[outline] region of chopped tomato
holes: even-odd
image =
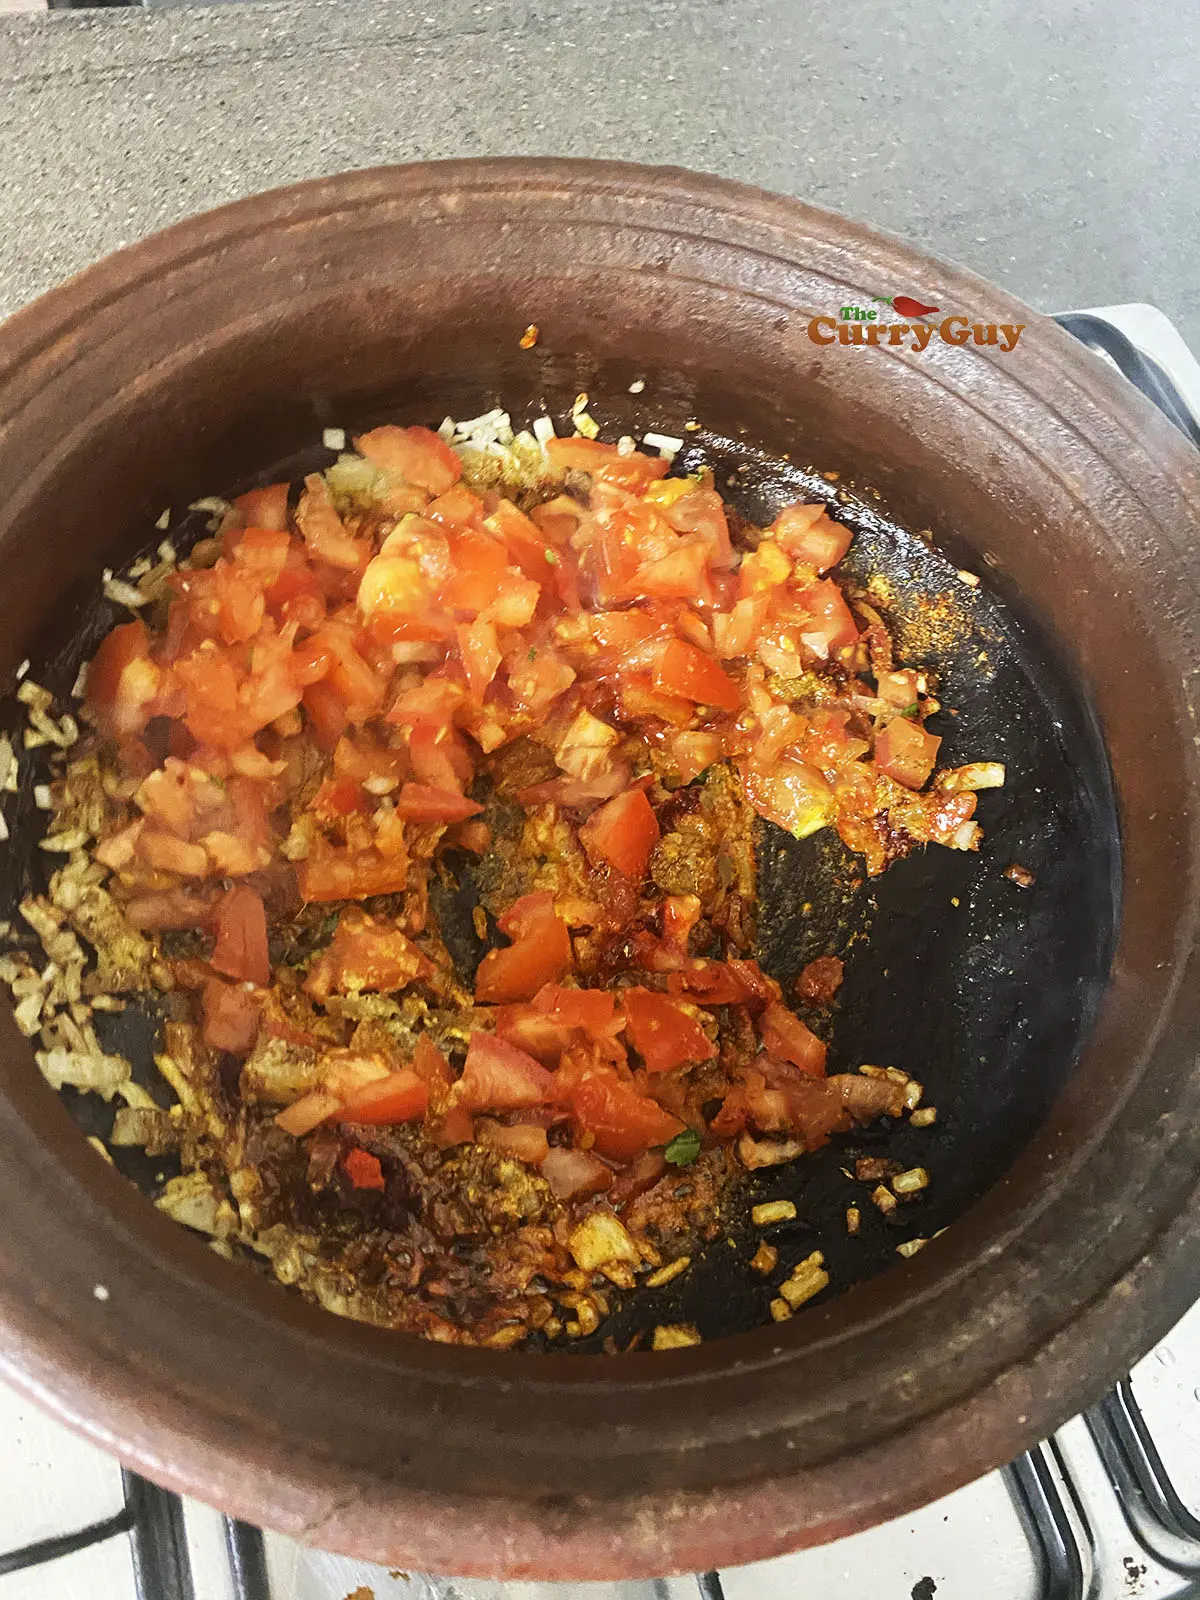
[[[523,1123],[507,1125],[487,1119],[480,1119],[476,1126],[476,1137],[481,1144],[534,1166],[541,1166],[549,1153],[547,1136],[545,1128]]]
[[[376,1125],[391,1125],[416,1120],[424,1116],[429,1100],[429,1086],[412,1068],[403,1068],[366,1085],[342,1101],[339,1117],[340,1122]]]
[[[395,802],[396,814],[410,820],[429,823],[453,823],[478,815],[484,807],[456,792],[415,783],[403,783]]]
[[[665,1072],[682,1065],[713,1059],[719,1053],[690,1008],[675,998],[643,988],[628,988],[621,993],[621,1002],[627,1024],[627,1035],[650,1072]]]
[[[474,775],[474,764],[461,734],[452,726],[421,720],[412,725],[409,744],[409,752],[414,772],[419,783],[434,789],[461,794]]]
[[[418,1038],[410,1068],[426,1085],[432,1099],[439,1103],[453,1086],[453,1075],[446,1058],[427,1035],[423,1034]]]
[[[358,852],[325,849],[295,864],[301,898],[308,902],[360,898],[400,892],[407,886],[409,862],[404,854],[385,856],[373,850]]]
[[[711,553],[707,544],[702,541],[691,543],[681,540],[669,553],[641,563],[633,573],[629,581],[634,592],[657,597],[691,599],[708,596],[706,577]]]
[[[482,702],[486,690],[499,668],[502,658],[498,645],[495,625],[489,621],[478,619],[469,625],[460,625],[456,631],[459,649],[470,692],[477,701]]]
[[[918,708],[918,674],[914,669],[882,672],[877,677],[877,696],[887,703],[902,710],[912,710]]]
[[[385,425],[355,438],[354,443],[360,454],[377,466],[435,495],[443,495],[453,487],[462,476],[462,465],[455,453],[438,434],[425,427],[417,426],[407,428]]]
[[[796,993],[804,1000],[815,1005],[826,1006],[830,1004],[842,982],[844,969],[842,960],[834,956],[818,957],[807,964],[800,972],[795,982]]]
[[[296,1138],[302,1137],[339,1112],[342,1104],[337,1097],[323,1091],[313,1091],[304,1095],[276,1115],[275,1122],[281,1129]]]
[[[93,720],[106,732],[116,738],[140,732],[149,720],[150,706],[158,690],[160,679],[159,669],[149,658],[149,636],[144,623],[139,619],[114,628],[102,642],[89,669],[86,690],[86,703]]]
[[[492,1034],[473,1032],[470,1036],[467,1057],[455,1093],[460,1103],[472,1110],[517,1110],[546,1103],[556,1097],[555,1077],[525,1052]]]
[[[202,1001],[204,1042],[212,1048],[242,1055],[251,1049],[257,1036],[261,1019],[261,1007],[258,998],[251,992],[239,985],[230,985],[215,977],[204,986]]]
[[[625,1162],[634,1160],[649,1148],[667,1145],[686,1125],[654,1101],[644,1096],[612,1070],[597,1068],[590,1070],[574,1088],[571,1095],[572,1114],[579,1128],[592,1136],[594,1150],[612,1160]]]
[[[738,710],[741,698],[738,688],[719,663],[692,644],[676,638],[667,645],[654,667],[653,678],[655,688],[664,694],[681,696],[699,704],[715,706],[727,711]]]
[[[245,527],[285,532],[287,525],[289,484],[284,482],[249,491],[234,499],[233,506],[240,516]]]
[[[527,909],[515,920],[513,913],[523,904],[519,901],[508,916],[500,920],[500,929],[511,934],[515,941],[508,947],[488,951],[480,962],[476,977],[476,1000],[488,1003],[502,1003],[532,999],[544,984],[555,982],[572,969],[573,955],[568,925],[555,913],[551,896],[547,895],[544,903],[533,909]]]
[[[345,704],[332,688],[321,682],[317,682],[304,689],[303,696],[303,706],[313,730],[317,742],[324,750],[332,750],[347,727],[348,719]]]
[[[613,1170],[595,1155],[583,1150],[553,1147],[548,1149],[541,1163],[541,1173],[557,1198],[564,1201],[606,1191],[613,1185]]]
[[[799,503],[783,508],[773,523],[772,530],[782,547],[793,561],[801,562],[822,572],[836,565],[845,555],[852,541],[852,531],[829,519],[825,504],[807,505]]]
[[[616,1021],[614,996],[608,990],[567,988],[555,983],[547,983],[534,995],[533,1003],[536,1010],[569,1027],[578,1027],[594,1033],[610,1031]]]
[[[431,965],[418,948],[393,923],[368,915],[359,908],[349,908],[340,917],[330,946],[313,961],[303,985],[306,992],[323,1003],[334,992],[382,991],[395,992],[432,972]]]
[[[722,753],[719,736],[714,733],[699,731],[681,731],[671,734],[665,742],[682,783],[690,783],[720,759]]]
[[[734,565],[736,558],[731,545],[725,508],[720,496],[714,490],[698,488],[674,500],[665,510],[666,519],[680,533],[698,535],[707,546],[709,561],[715,570],[724,570]]]
[[[580,841],[593,864],[607,863],[634,883],[638,884],[644,879],[652,852],[660,837],[658,821],[644,791],[634,788],[603,805],[580,827]]]
[[[800,639],[822,659],[835,656],[840,649],[853,643],[858,637],[859,630],[841,591],[833,579],[822,579],[805,591],[798,599],[805,615]]]
[[[218,904],[216,915],[216,943],[210,962],[216,971],[234,979],[249,981],[264,987],[271,983],[266,910],[261,896],[248,886],[242,885],[227,891]]]
[[[765,767],[745,762],[740,769],[747,796],[760,815],[776,823],[797,838],[803,838],[825,826],[830,817],[833,801],[833,787],[818,771],[802,763],[785,756]]]
[[[911,789],[920,789],[932,773],[941,741],[939,737],[930,734],[917,722],[901,715],[892,719],[877,737],[875,748],[875,765],[884,775]]]
[[[586,472],[604,481],[632,490],[644,489],[648,484],[666,476],[671,464],[664,458],[651,457],[638,452],[623,456],[615,446],[583,438],[556,438],[547,441],[546,450],[552,466]]]
[[[823,1078],[825,1071],[826,1045],[794,1014],[777,1001],[766,1008],[759,1020],[759,1026],[765,1050],[788,1061],[810,1076]]]
[[[354,1148],[344,1157],[343,1168],[352,1185],[357,1189],[382,1191],[387,1188],[381,1163],[376,1156],[360,1148]]]

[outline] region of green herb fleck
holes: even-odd
[[[915,719],[919,716],[920,710],[920,706],[919,701],[915,701],[901,710],[900,715],[906,718]]]
[[[528,661],[531,662],[535,661],[537,656],[537,646],[531,646],[528,652]]]
[[[699,1155],[701,1148],[701,1137],[694,1129],[686,1129],[671,1140],[664,1150],[664,1155],[667,1162],[680,1167],[691,1165]]]
[[[546,562],[553,567],[559,564],[560,559],[557,553],[552,549],[547,547],[544,552]]]

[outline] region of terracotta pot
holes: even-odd
[[[433,1346],[335,1319],[213,1255],[90,1153],[7,1017],[0,1024],[0,1367],[9,1380],[153,1479],[325,1547],[421,1570],[567,1579],[644,1575],[738,1563],[839,1536],[909,1509],[1009,1459],[1101,1393],[1186,1307],[1200,1283],[1196,772],[1197,457],[1138,395],[1047,321],[984,283],[865,228],[789,200],[682,172],[606,164],[496,160],[357,172],[256,197],[151,237],[59,288],[0,328],[0,548],[8,581],[0,605],[0,672],[9,675],[67,582],[121,556],[163,505],[234,482],[376,395],[391,394],[405,416],[468,415],[507,385],[622,393],[640,372],[654,373],[654,414],[670,432],[691,415],[778,452],[802,436],[814,459],[859,469],[901,519],[978,556],[1055,639],[1085,687],[1107,742],[1122,830],[1124,885],[1112,979],[1074,1073],[1015,1166],[935,1249],[791,1322],[672,1354],[564,1360]],[[902,288],[977,321],[1028,325],[1019,346],[847,352],[810,341],[808,316]],[[533,359],[516,345],[527,322],[544,330]]]

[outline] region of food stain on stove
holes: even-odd
[[[932,1600],[938,1586],[932,1576],[924,1576],[913,1587],[911,1591],[911,1600]]]
[[[1125,1571],[1127,1588],[1130,1595],[1137,1595],[1142,1593],[1143,1589],[1142,1581],[1148,1569],[1145,1563],[1138,1563],[1133,1556],[1127,1555],[1123,1559],[1123,1564]]]

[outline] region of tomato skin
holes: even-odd
[[[824,1077],[827,1047],[801,1020],[779,1002],[774,1002],[766,1008],[758,1022],[764,1047],[768,1052],[790,1062],[810,1077]]]
[[[626,1162],[634,1160],[651,1147],[666,1145],[684,1128],[683,1122],[653,1101],[639,1094],[633,1086],[623,1081],[615,1071],[592,1068],[574,1088],[571,1095],[571,1110],[578,1127],[593,1136],[595,1151],[615,1161]]]
[[[565,1200],[581,1198],[587,1195],[607,1191],[613,1184],[613,1172],[604,1162],[587,1151],[555,1147],[550,1147],[541,1163],[541,1173],[558,1199]]]
[[[439,1105],[453,1086],[453,1075],[446,1058],[427,1035],[423,1034],[418,1038],[410,1068],[425,1084],[433,1102]]]
[[[241,987],[228,984],[214,977],[205,985],[202,996],[202,1030],[205,1043],[212,1048],[237,1054],[245,1054],[251,1049],[257,1037],[261,1020],[261,1008],[258,998]]]
[[[512,1044],[491,1034],[473,1032],[470,1036],[464,1069],[455,1091],[458,1101],[472,1110],[520,1110],[553,1101],[556,1094],[555,1077],[530,1056]]]
[[[413,724],[409,740],[409,754],[417,782],[439,790],[461,793],[474,776],[474,764],[461,734],[454,727],[421,719]]]
[[[902,716],[893,718],[876,738],[874,760],[878,770],[898,783],[915,790],[922,788],[933,770],[941,741],[939,737],[930,734],[918,723]]]
[[[549,1152],[546,1129],[528,1124],[517,1123],[510,1126],[482,1118],[476,1128],[476,1137],[480,1143],[509,1155],[530,1165],[539,1166],[544,1162]]]
[[[456,630],[458,646],[471,695],[477,702],[482,703],[486,689],[496,674],[502,660],[494,624],[489,621],[479,619],[468,625],[460,625]]]
[[[265,906],[260,895],[244,884],[227,891],[216,908],[216,944],[209,962],[216,971],[237,980],[252,982],[263,987],[268,986],[271,979]]]
[[[354,1188],[361,1190],[371,1190],[384,1191],[387,1187],[381,1164],[376,1156],[360,1148],[355,1148],[348,1153],[343,1162],[343,1169]]]
[[[507,948],[487,951],[480,963],[476,975],[476,1000],[485,1003],[504,1003],[530,1000],[545,984],[555,982],[572,969],[573,951],[567,924],[555,914],[551,897],[547,896],[548,906],[514,924],[511,914],[500,922],[502,931],[513,932],[514,943]]]
[[[681,696],[700,704],[716,706],[725,711],[737,711],[741,698],[737,686],[717,661],[692,644],[680,639],[673,639],[668,643],[653,670],[654,687],[664,694]]]
[[[648,1071],[655,1073],[668,1071],[682,1065],[714,1059],[719,1052],[697,1020],[675,998],[642,988],[628,988],[621,993],[621,1003],[626,1019],[626,1032],[634,1047],[642,1057]]]
[[[602,805],[579,829],[580,840],[592,864],[607,863],[636,885],[645,878],[651,855],[660,838],[659,823],[643,790],[633,788]]]
[[[416,1120],[424,1116],[429,1102],[429,1088],[425,1081],[411,1068],[403,1068],[367,1085],[343,1101],[338,1117],[339,1122],[372,1125],[391,1125]]]

